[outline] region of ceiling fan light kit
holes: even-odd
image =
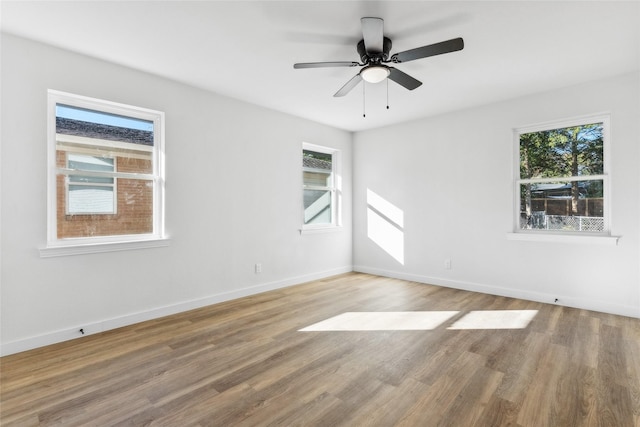
[[[378,83],[384,80],[390,75],[390,71],[388,67],[384,66],[377,66],[371,65],[362,69],[360,73],[361,78],[367,82],[372,83]]]
[[[414,90],[423,83],[396,68],[384,64],[390,63],[397,64],[428,57],[462,50],[464,46],[463,38],[453,39],[397,53],[389,56],[393,42],[389,38],[384,36],[383,27],[383,19],[372,17],[362,17],[361,22],[363,38],[357,45],[356,49],[362,62],[346,61],[299,63],[294,64],[294,69],[332,67],[364,67],[361,71],[350,79],[333,97],[340,97],[345,96],[363,80],[370,83],[377,83],[389,79],[409,90]]]

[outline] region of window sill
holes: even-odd
[[[621,236],[595,235],[570,235],[564,234],[542,233],[512,232],[507,234],[507,239],[514,241],[533,241],[542,242],[563,243],[586,244],[605,245],[616,246]]]
[[[343,226],[329,226],[325,227],[320,227],[304,228],[300,229],[300,235],[314,234],[331,233],[335,232],[339,232],[343,230]]]
[[[119,242],[112,242],[88,243],[71,245],[57,246],[50,246],[39,249],[40,257],[43,258],[99,253],[141,249],[163,247],[169,247],[170,239],[163,238],[161,239],[155,239]]]

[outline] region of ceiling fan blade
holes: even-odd
[[[397,53],[392,56],[391,61],[396,62],[406,62],[427,57],[458,51],[463,49],[464,43],[462,38],[458,38],[421,47]]]
[[[383,32],[383,18],[363,17],[361,21],[362,30],[365,49],[368,54],[374,54],[383,52],[384,37]]]
[[[422,85],[422,82],[397,69],[393,67],[389,67],[390,73],[388,78],[399,84],[409,90],[413,90]]]
[[[346,83],[339,91],[334,94],[334,97],[341,97],[346,95],[347,94],[354,88],[359,84],[362,79],[360,75],[361,74],[357,74]]]
[[[325,62],[303,63],[297,63],[293,65],[294,69],[314,68],[335,67],[352,67],[360,65],[358,62],[346,61],[338,61],[334,62]]]

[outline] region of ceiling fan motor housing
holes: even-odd
[[[384,36],[383,41],[383,52],[372,52],[374,51],[367,52],[365,47],[364,40],[362,40],[358,43],[357,48],[358,53],[361,59],[362,63],[367,64],[372,63],[376,64],[388,60],[390,51],[392,47],[392,43],[390,39]]]

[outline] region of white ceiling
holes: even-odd
[[[5,1],[1,3],[1,30],[169,78],[221,94],[351,131],[368,129],[498,101],[640,69],[640,2],[586,1],[494,1],[374,1],[68,1]],[[333,94],[357,72],[358,68],[326,68],[293,70],[293,62],[359,61],[355,46],[361,38],[360,17],[383,17],[385,34],[393,43],[393,53],[457,37],[464,38],[465,47],[462,51],[396,65],[424,84],[411,92],[392,82],[388,84],[390,109],[386,110],[386,84],[366,84],[366,118],[362,117],[363,91],[360,85],[344,98],[334,98]]]

